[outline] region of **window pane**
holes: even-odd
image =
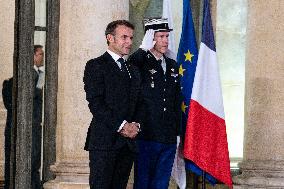
[[[232,1],[224,0],[217,0],[217,14],[216,33],[217,53],[219,62],[222,85],[227,130],[229,150],[231,161],[240,161],[243,156],[243,145],[244,123],[244,111],[245,77],[245,56],[246,36],[246,32],[247,0],[236,0]]]
[[[39,26],[44,27],[46,26],[46,0],[35,0],[35,26]]]
[[[46,36],[46,32],[44,31],[35,31],[34,36],[34,44],[43,45],[41,46],[45,47]]]

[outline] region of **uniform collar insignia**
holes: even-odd
[[[152,69],[148,71],[152,74],[155,74],[157,71],[153,69]]]
[[[151,56],[150,52],[148,55],[147,53],[147,58],[150,58]]]

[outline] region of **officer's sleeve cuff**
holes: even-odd
[[[128,121],[124,120],[117,131],[118,132],[120,132],[123,128],[123,127],[127,122]]]

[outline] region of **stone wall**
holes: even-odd
[[[14,39],[14,29],[15,7],[15,3],[14,1],[10,1],[0,0],[0,22],[1,24],[0,31],[0,84],[1,92],[2,90],[2,84],[4,80],[9,78],[12,77],[13,73],[13,61]],[[4,130],[6,122],[6,110],[3,103],[2,98],[2,91],[0,94],[0,180],[4,180]]]
[[[240,166],[242,170],[242,175],[234,179],[238,189],[251,188],[284,188],[284,150],[283,146],[284,142],[284,108],[283,104],[284,100],[284,62],[284,41],[283,37],[284,25],[284,14],[283,16],[284,1],[280,0],[271,0],[268,5],[266,0],[248,0],[247,36],[246,49],[246,75],[245,98],[245,127],[244,150],[244,159]]]

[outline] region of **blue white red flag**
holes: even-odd
[[[198,52],[195,34],[194,24],[193,22],[192,13],[189,0],[183,0],[183,12],[182,31],[179,46],[177,58],[177,62],[179,66],[179,72],[182,90],[183,100],[181,108],[183,113],[182,116],[182,133],[184,134],[186,126],[187,122],[189,107],[190,100],[192,89],[194,78],[197,62],[198,56]],[[184,164],[186,169],[190,170],[198,175],[201,171],[195,164],[188,160],[184,160],[183,154],[177,154],[178,159],[177,159],[180,164]],[[184,135],[181,137],[182,143],[184,139]],[[173,170],[176,169],[174,164]]]
[[[213,180],[216,179],[223,183],[224,183],[231,187],[232,185],[232,181],[230,171],[230,165],[225,121],[221,85],[217,60],[215,43],[210,10],[210,0],[204,0],[202,31],[202,36],[198,58],[189,106],[190,106],[187,122],[184,145],[184,157],[194,162],[193,167],[197,168],[206,172],[209,179],[211,174]]]

